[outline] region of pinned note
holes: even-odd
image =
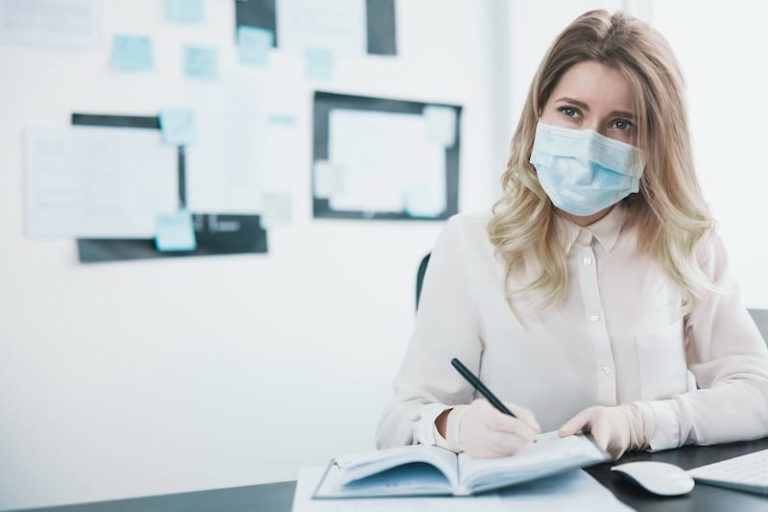
[[[332,52],[326,49],[318,48],[308,48],[306,51],[306,77],[311,80],[322,81],[327,81],[333,79],[334,69],[334,62]]]
[[[191,46],[185,46],[184,51],[184,72],[186,77],[195,79],[208,80],[212,80],[218,77],[217,50],[211,47]]]
[[[404,190],[404,208],[407,214],[413,217],[424,217],[433,218],[437,217],[445,210],[446,204],[445,196],[435,187],[425,184],[411,184]]]
[[[152,46],[150,38],[146,36],[115,35],[113,39],[111,61],[112,68],[120,71],[133,72],[146,71],[151,70],[153,65]]]
[[[293,127],[296,123],[296,119],[293,115],[287,114],[273,114],[268,117],[268,122],[273,125],[277,125],[287,127]]]
[[[425,135],[428,140],[446,147],[454,146],[456,137],[456,127],[457,125],[456,112],[453,108],[438,106],[426,106],[423,111],[425,119]]]
[[[193,218],[190,212],[184,210],[178,212],[158,214],[156,226],[155,243],[157,250],[163,252],[175,252],[194,251],[197,247],[194,227]]]
[[[204,19],[203,0],[166,0],[166,12],[169,21],[181,23],[201,23]]]
[[[246,64],[254,66],[266,66],[268,63],[269,51],[273,45],[274,33],[269,30],[256,27],[242,26],[237,27],[237,35],[238,53],[240,62]]]
[[[343,166],[325,160],[315,161],[314,168],[314,195],[318,198],[324,198],[328,199],[343,193],[345,189],[345,170]]]
[[[274,191],[272,192],[264,192],[262,196],[262,209],[260,223],[263,228],[268,229],[278,226],[290,224],[292,220],[292,197],[289,191]]]
[[[160,112],[160,126],[164,142],[167,144],[177,146],[186,145],[192,142],[195,134],[194,125],[194,115],[191,111],[182,109],[165,109]]]

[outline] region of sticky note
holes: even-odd
[[[168,20],[172,22],[187,23],[201,23],[204,19],[203,0],[166,0],[166,11]]]
[[[238,53],[240,62],[246,64],[254,66],[265,66],[268,64],[269,50],[271,49],[274,39],[274,35],[272,31],[256,27],[242,26],[237,27],[237,37]]]
[[[162,213],[157,215],[156,224],[156,231],[155,242],[157,250],[162,252],[171,251],[193,251],[197,248],[193,219],[190,212],[183,210],[178,212],[168,213]]]
[[[325,49],[315,48],[310,48],[306,50],[306,77],[311,80],[325,81],[333,79],[334,64],[333,55],[331,51]]]
[[[439,216],[445,209],[445,199],[435,188],[425,184],[411,184],[404,190],[404,202],[405,212],[412,217],[423,217],[434,218]]]
[[[425,135],[428,140],[446,147],[453,146],[455,142],[457,121],[456,116],[456,112],[453,108],[440,106],[426,106],[423,110],[423,115],[425,119]]]
[[[190,143],[194,140],[195,131],[194,124],[194,115],[191,111],[182,109],[165,109],[160,112],[160,127],[163,139],[166,144],[175,145],[175,146],[186,145]]]
[[[318,198],[332,198],[344,192],[345,188],[345,171],[343,166],[324,160],[315,161],[314,168],[314,195]]]
[[[131,72],[146,71],[151,70],[153,65],[152,46],[150,38],[146,36],[115,35],[113,39],[111,61],[112,68],[121,71]]]
[[[296,118],[289,114],[273,114],[269,116],[268,120],[270,124],[288,127],[296,125]]]
[[[216,79],[218,75],[217,50],[211,47],[189,46],[185,46],[183,55],[184,61],[183,65],[185,77],[203,80],[211,80]]]
[[[260,222],[262,227],[268,229],[277,226],[288,225],[292,220],[292,197],[289,192],[281,191],[275,191],[273,192],[264,192],[262,196],[262,208]]]

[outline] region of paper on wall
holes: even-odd
[[[277,21],[280,47],[291,51],[302,52],[308,48],[323,49],[344,56],[363,56],[367,50],[366,0],[277,0]]]
[[[26,235],[40,237],[127,238],[153,238],[157,213],[177,209],[177,148],[164,144],[159,131],[129,128],[67,127],[63,128],[31,128],[25,133],[25,207]]]
[[[344,191],[331,197],[331,207],[336,210],[372,212],[403,212],[406,207],[406,197],[411,189],[429,189],[429,198],[441,198],[438,204],[430,205],[427,209],[443,211],[446,193],[445,170],[446,160],[444,148],[424,139],[425,121],[423,115],[336,109],[331,111],[329,122],[329,160],[345,169]]]
[[[214,89],[206,88],[190,88],[184,98],[184,102],[194,114],[195,124],[195,140],[186,150],[187,205],[190,210],[197,212],[222,213],[259,213],[262,199],[266,124],[266,116],[258,99],[257,83],[240,73],[232,71],[221,77],[220,86]]]
[[[51,46],[64,47],[76,49],[91,49],[99,46],[102,22],[102,0],[0,0],[0,43],[9,44]]]
[[[315,161],[314,168],[314,196],[321,199],[329,199],[334,197],[343,193],[345,189],[345,170],[343,166],[335,163],[324,160]]]
[[[425,119],[425,135],[428,140],[441,145],[444,147],[449,147],[454,145],[456,136],[456,124],[457,126],[456,112],[453,108],[437,106],[426,106],[423,111]]]
[[[261,224],[262,228],[269,229],[274,227],[287,225],[292,222],[292,197],[290,192],[284,191],[270,191],[264,193],[262,199]]]

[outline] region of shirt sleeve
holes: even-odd
[[[444,411],[459,403],[470,403],[474,391],[450,364],[452,358],[457,357],[468,367],[477,373],[480,364],[482,345],[475,305],[467,278],[466,246],[459,215],[448,221],[431,254],[423,285],[413,333],[401,367],[394,381],[394,397],[383,413],[376,430],[376,444],[379,449],[412,444],[445,445],[445,441],[436,431],[434,424],[436,418]]]
[[[685,318],[685,343],[687,366],[696,378],[699,389],[678,395],[671,399],[648,402],[654,414],[655,430],[650,440],[650,450],[659,450],[677,447],[686,444],[704,445],[761,438],[768,435],[768,351],[766,344],[740,298],[738,288],[727,266],[727,258],[721,239],[715,235],[711,240],[704,262],[705,271],[717,287]]]

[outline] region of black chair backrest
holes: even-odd
[[[749,309],[749,311],[765,341],[768,343],[768,310],[754,309]]]
[[[416,282],[416,309],[418,309],[419,302],[424,278],[427,268],[431,253],[428,253],[421,261],[418,268]]]

